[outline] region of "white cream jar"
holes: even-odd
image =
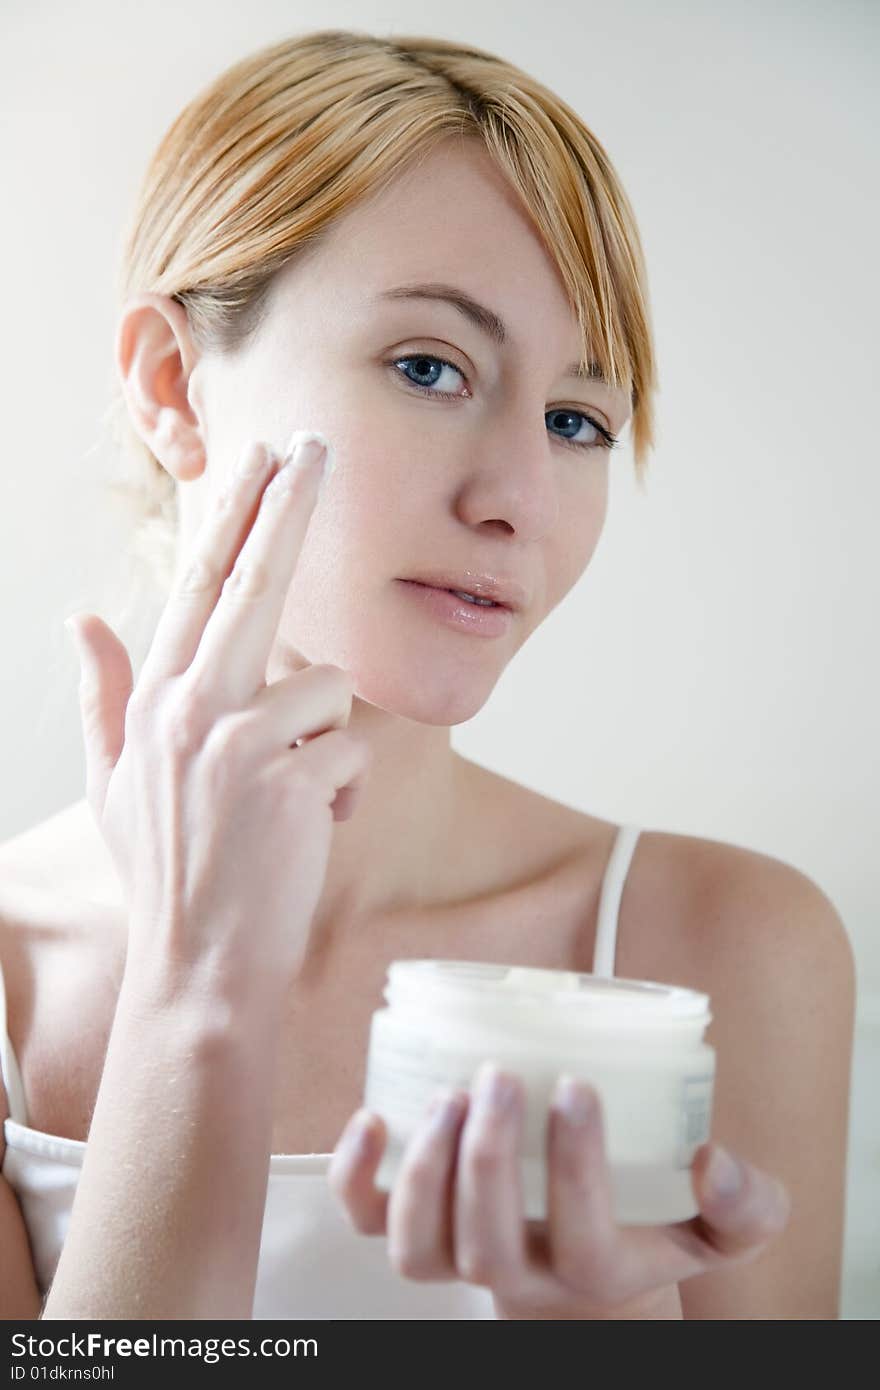
[[[697,1148],[709,1139],[716,1052],[702,1038],[711,1018],[708,995],[674,986],[569,972],[466,961],[426,960],[392,961],[384,994],[388,1006],[372,1014],[364,1105],[384,1118],[389,1138],[375,1179],[379,1189],[390,1192],[405,1148],[436,1092],[449,1086],[469,1090],[480,1065],[488,1059],[523,1079],[527,1097],[521,1165],[526,1218],[546,1218],[546,1121],[555,1081],[564,1072],[592,1083],[600,1096],[616,1220],[621,1224],[662,1224],[689,1219],[698,1213],[688,1170]]]

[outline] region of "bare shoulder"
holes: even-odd
[[[856,978],[854,957],[845,924],[831,899],[811,877],[780,859],[738,846],[686,837],[671,850],[685,879],[686,913],[678,943],[675,971],[679,982],[709,993],[713,1018],[705,1038],[717,1051],[711,1138],[741,1159],[784,1183],[793,1202],[788,1227],[750,1262],[684,1281],[680,1286],[684,1319],[836,1319],[839,1315]]]
[[[787,966],[794,946],[806,962],[823,960],[828,950],[852,961],[847,932],[834,904],[814,880],[792,865],[776,857],[729,842],[657,830],[643,830],[637,842],[621,909],[621,949],[632,964],[666,960],[674,965],[679,983],[705,990],[709,985],[732,998],[751,976],[751,988],[776,989],[769,968]]]
[[[684,939],[690,969],[734,997],[740,989],[766,992],[769,998],[777,996],[782,975],[791,989],[798,969],[806,973],[825,968],[831,955],[845,972],[852,966],[852,953],[846,928],[832,900],[812,878],[785,860],[738,845],[687,836],[654,836],[656,852],[666,860],[667,890],[681,904],[684,922]]]

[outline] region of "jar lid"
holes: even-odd
[[[470,999],[475,1003],[552,1003],[570,1013],[570,1019],[601,1019],[621,1025],[677,1019],[694,1021],[708,1018],[709,997],[706,993],[668,984],[552,969],[458,960],[415,959],[390,962],[386,997],[391,1004],[401,991],[411,997],[414,989],[421,997],[426,990],[433,998]]]

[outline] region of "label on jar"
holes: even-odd
[[[680,1169],[689,1167],[698,1148],[709,1139],[710,1132],[714,1075],[684,1077],[682,1081],[680,1115],[679,1147],[677,1157],[677,1165]]]

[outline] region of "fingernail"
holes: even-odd
[[[291,460],[297,454],[295,461],[297,465],[306,464],[322,449],[324,450],[324,468],[319,490],[323,488],[335,465],[334,453],[331,445],[324,435],[317,431],[297,430],[290,436],[284,456],[284,461]],[[316,444],[318,449],[305,451],[305,446],[312,443]]]
[[[568,1122],[579,1127],[586,1125],[593,1117],[596,1110],[595,1101],[590,1091],[572,1077],[565,1075],[558,1079],[553,1098],[553,1104],[563,1115]]]
[[[712,1195],[719,1198],[728,1198],[737,1194],[742,1187],[744,1176],[742,1166],[722,1147],[716,1145],[706,1172],[707,1184]]]
[[[459,1093],[451,1091],[446,1091],[435,1096],[429,1105],[425,1117],[432,1130],[444,1130],[454,1128],[461,1114],[463,1099]]]
[[[369,1149],[372,1137],[371,1120],[371,1112],[362,1109],[353,1117],[345,1131],[340,1145],[340,1149],[344,1158],[352,1160],[363,1157]]]
[[[478,1075],[476,1091],[478,1103],[497,1113],[505,1112],[511,1109],[517,1094],[516,1082],[493,1065],[482,1068]]]

